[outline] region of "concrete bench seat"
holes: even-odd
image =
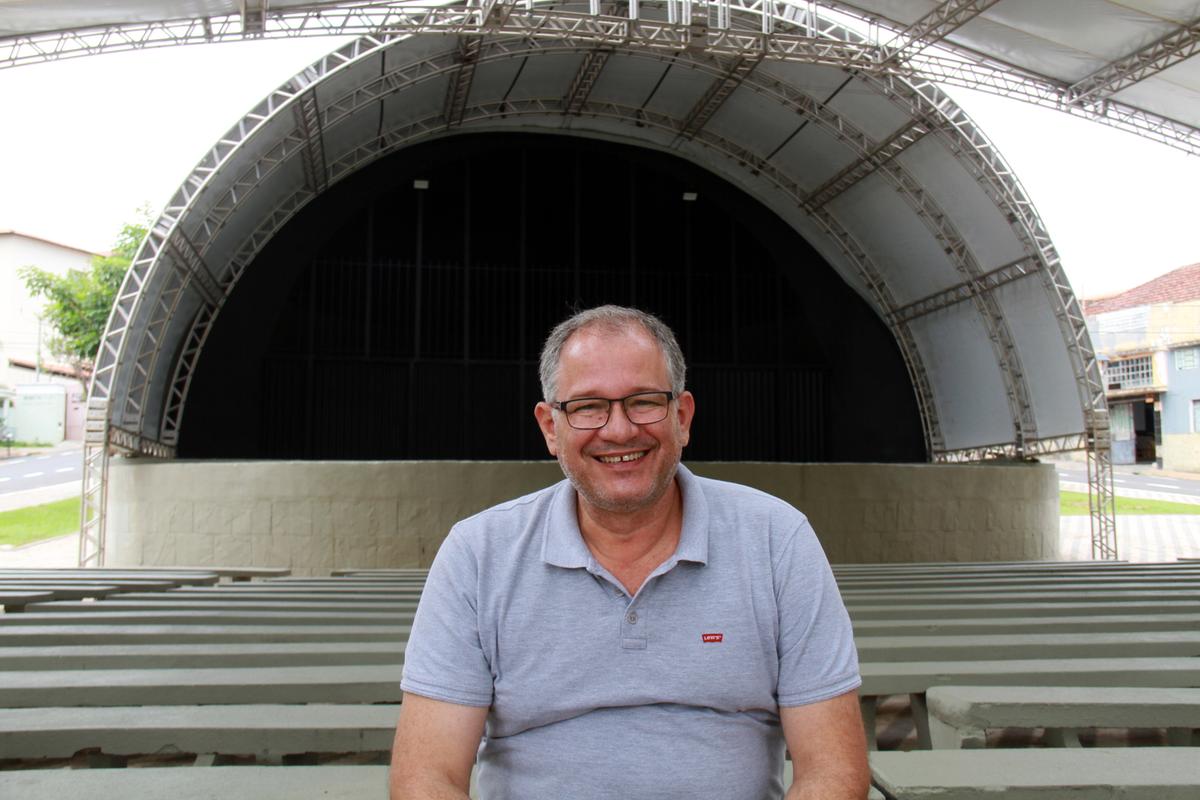
[[[64,645],[41,647],[0,647],[0,670],[152,669],[190,667],[227,667],[402,663],[406,643],[401,641],[319,642],[237,642],[217,643],[116,645],[112,644]]]
[[[1066,602],[969,603],[961,604],[949,600],[935,603],[894,603],[875,605],[852,605],[847,608],[853,619],[869,620],[890,619],[902,620],[925,618],[960,618],[985,616],[1000,617],[1070,616],[1080,615],[1095,616],[1133,614],[1158,614],[1177,613],[1200,614],[1200,601],[1176,600],[1093,602],[1078,603]],[[121,595],[118,599],[125,599],[129,595]]]
[[[290,576],[291,570],[286,567],[225,566],[174,566],[166,568],[140,567],[120,568],[134,572],[138,571],[173,570],[183,572],[215,573],[221,578],[226,578],[234,582],[243,582],[258,579],[285,577]]]
[[[907,752],[871,752],[870,762],[874,784],[894,800],[922,800],[928,798],[963,800],[1004,798],[1008,800],[1075,800],[1105,798],[1128,800],[1196,800],[1198,783],[1196,754],[1185,748],[1136,748],[946,750]]]
[[[32,578],[56,580],[81,580],[100,581],[112,579],[168,581],[180,586],[206,586],[216,584],[220,575],[211,571],[173,571],[158,569],[122,569],[118,570],[98,568],[66,568],[60,569],[10,568],[0,570],[0,579],[19,579]]]
[[[1084,728],[1172,728],[1172,743],[1191,744],[1193,730],[1200,729],[1200,688],[1061,687],[1029,686],[937,686],[929,689],[926,695],[931,744],[935,748],[983,747],[987,728],[1043,728],[1066,729],[1070,732],[1064,743],[1078,745],[1074,730]],[[1200,774],[1196,775],[1199,794]]]
[[[319,800],[387,800],[387,766],[322,766],[252,766],[157,769],[26,770],[0,772],[0,796],[28,800],[60,800],[71,797],[85,797],[89,800],[127,800],[131,798],[170,798],[174,800]]]
[[[111,670],[5,671],[0,685],[0,708],[36,708],[41,707],[163,705],[341,703],[399,703],[402,666],[398,664],[317,666]]]
[[[238,599],[227,600],[191,599],[180,600],[168,594],[160,599],[129,599],[127,595],[121,594],[112,596],[100,604],[65,601],[59,602],[44,602],[29,609],[40,612],[91,611],[105,611],[204,610],[330,612],[344,613],[371,612],[392,612],[415,609],[417,601],[364,601],[338,602],[302,597],[295,599],[248,600]]]
[[[27,604],[42,601],[54,600],[55,596],[52,592],[31,590],[5,590],[0,590],[0,605],[4,608],[6,613],[18,613],[23,611]]]
[[[0,590],[18,593],[29,592],[44,592],[49,594],[51,599],[58,600],[82,599],[89,598],[99,599],[122,591],[119,587],[107,584],[91,583],[66,584],[50,583],[37,583],[23,584],[13,583],[9,584],[0,584]]]
[[[235,596],[244,595],[276,594],[283,595],[287,594],[372,595],[420,596],[423,586],[398,586],[390,584],[363,585],[359,584],[316,586],[294,585],[261,581],[252,583],[234,584],[223,584],[218,586],[190,589],[191,594],[209,594]]]
[[[315,587],[289,586],[257,581],[251,583],[233,584],[224,584],[208,587],[182,587],[172,590],[175,595],[199,598],[207,597],[236,598],[307,596],[335,598],[339,597],[358,598],[362,596],[373,597],[419,598],[422,590],[414,588],[399,588],[383,586],[371,587],[349,587],[345,589],[334,587]]]
[[[331,577],[339,577],[355,575],[414,576],[427,576],[429,568],[338,568],[330,571]]]
[[[178,587],[178,583],[155,579],[105,578],[43,578],[35,577],[20,579],[0,579],[0,589],[15,585],[28,586],[56,586],[85,588],[96,586],[113,586],[123,592],[132,591],[145,593],[166,591]]]
[[[409,624],[383,625],[361,625],[344,622],[339,624],[319,625],[152,625],[132,626],[120,624],[96,625],[53,625],[0,627],[0,648],[23,646],[64,646],[94,644],[194,644],[230,642],[301,642],[406,641],[410,631]]]
[[[1049,590],[1031,589],[1009,592],[987,590],[954,592],[932,592],[924,590],[914,590],[910,592],[890,591],[879,593],[856,593],[843,591],[842,596],[847,607],[858,605],[887,603],[952,602],[959,604],[990,604],[1020,602],[1067,602],[1072,603],[1093,602],[1177,600],[1200,601],[1200,587],[1163,586],[1159,588],[1140,590],[1125,590],[1057,589]]]
[[[958,685],[1184,687],[1200,686],[1200,658],[1178,657],[1142,658],[1114,658],[1036,659],[890,662],[866,662],[861,665],[863,681],[860,694],[866,696],[925,693],[931,686]]]
[[[99,607],[94,611],[43,611],[44,604],[30,604],[24,614],[0,616],[0,628],[49,625],[161,625],[165,624],[186,625],[275,625],[286,626],[348,624],[390,626],[401,620],[411,619],[414,613],[413,609],[400,608],[390,612],[359,612],[352,614],[342,611],[313,612],[233,610],[106,611]]]
[[[863,682],[859,690],[860,704],[869,745],[875,746],[875,712],[878,699],[889,695],[908,694],[919,746],[925,749],[932,747],[924,694],[933,686],[973,685],[1180,688],[1200,686],[1200,658],[1189,657],[1131,658],[1071,658],[957,661],[865,662],[859,664]]]
[[[1134,653],[1139,657],[1200,657],[1200,630],[1180,630],[1176,631],[1147,631],[1108,633],[1051,633],[968,635],[857,636],[855,641],[860,661],[867,662],[939,660],[1007,660],[1022,659],[1126,657]]]
[[[893,636],[942,634],[947,635],[1076,632],[1104,632],[1194,630],[1200,629],[1200,614],[1183,613],[1099,615],[1009,617],[1005,615],[968,617],[969,618],[857,619],[851,612],[851,619],[856,636],[879,635]]]
[[[286,755],[311,752],[342,753],[390,750],[399,711],[399,705],[336,705],[332,704],[278,705],[237,705],[102,707],[57,707],[30,709],[0,709],[0,758],[68,758],[82,750],[94,748],[107,755],[123,756],[164,752],[253,756],[273,760]]]
[[[967,588],[985,588],[1010,589],[1016,587],[1039,588],[1045,586],[1077,586],[1081,588],[1108,587],[1149,587],[1166,584],[1172,584],[1196,586],[1200,584],[1200,571],[1189,570],[1185,572],[1175,572],[1143,573],[1119,576],[1109,575],[1051,576],[921,576],[913,575],[894,578],[839,578],[838,583],[842,589],[855,591],[891,589],[905,590],[924,589],[952,591]]]

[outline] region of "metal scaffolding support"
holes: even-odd
[[[1039,274],[1040,266],[1033,257],[1027,257],[979,275],[936,293],[912,302],[892,311],[892,318],[897,322],[909,322],[942,309],[967,301],[978,295],[988,293],[1001,286],[1021,278]]]
[[[104,562],[105,529],[107,520],[108,432],[107,428],[108,402],[89,396],[86,412],[84,438],[81,514],[78,562],[81,567],[101,566]]]
[[[845,167],[811,192],[804,202],[805,207],[811,211],[824,206],[876,170],[910,147],[931,131],[925,119],[916,119],[864,153],[855,161]]]
[[[1090,107],[1102,106],[1098,110],[1103,113],[1102,105],[1116,93],[1166,69],[1200,52],[1200,17],[1140,50],[1106,66],[1068,87],[1065,93],[1065,102],[1071,105]]]
[[[1115,500],[1111,456],[1111,434],[1107,408],[1089,411],[1087,422],[1087,459],[1091,529],[1092,558],[1096,560],[1115,560],[1119,557],[1115,519]]]
[[[693,107],[685,119],[681,128],[679,139],[693,139],[699,130],[703,128],[739,85],[749,76],[762,60],[762,54],[755,57],[736,57],[725,74],[720,78],[712,83]]]
[[[896,37],[880,48],[880,58],[882,62],[904,62],[912,55],[943,40],[947,35],[996,4],[1000,0],[945,0],[916,22],[898,33]]]
[[[301,153],[301,160],[307,185],[316,193],[324,191],[328,184],[320,111],[315,90],[309,89],[300,94],[293,110],[298,132],[302,135],[304,144]]]
[[[131,23],[10,37],[0,40],[0,68],[113,51],[258,38],[341,36],[389,37],[425,33],[468,35],[514,35],[530,38],[557,38],[573,44],[631,45],[673,52],[689,48],[732,57],[761,57],[842,67],[876,75],[900,75],[983,91],[1038,104],[1125,130],[1200,155],[1200,129],[1111,99],[1111,94],[1197,52],[1197,22],[1073,85],[1017,68],[954,45],[945,36],[993,3],[982,0],[947,0],[914,25],[906,25],[834,0],[812,0],[802,5],[765,3],[760,0],[664,0],[628,3],[620,16],[592,1],[588,13],[561,11],[547,0],[527,0],[519,10],[512,2],[434,6],[403,0],[362,0],[343,4],[269,8],[265,2],[248,3],[244,13],[188,19]],[[870,41],[821,16],[823,10],[854,17],[875,34]],[[785,23],[797,21],[800,34]]]
[[[466,105],[483,41],[483,36],[462,36],[458,42],[458,65],[448,80],[443,109],[443,114],[446,128],[452,128],[461,124],[463,111]]]
[[[581,107],[587,100],[595,83],[612,53],[611,48],[594,48],[585,53],[580,66],[570,84],[564,99],[565,113],[570,116],[578,116]]]

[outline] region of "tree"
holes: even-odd
[[[77,377],[86,388],[114,300],[126,273],[148,229],[148,215],[141,221],[124,225],[110,255],[93,257],[88,270],[70,270],[64,275],[58,275],[35,266],[24,267],[18,273],[33,296],[42,296],[48,299],[43,316],[56,333],[48,342],[51,352],[72,366]]]

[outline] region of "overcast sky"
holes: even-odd
[[[177,47],[100,56],[0,70],[0,96],[5,120],[0,127],[0,230],[12,229],[87,249],[108,250],[124,222],[133,220],[142,205],[157,213],[209,146],[272,89],[338,44],[328,38]],[[981,93],[950,90],[997,145],[1024,184],[1049,229],[1077,295],[1087,297],[1123,290],[1180,266],[1200,262],[1196,189],[1200,184],[1200,159],[1112,129]]]

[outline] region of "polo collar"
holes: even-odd
[[[593,568],[596,563],[579,530],[576,503],[576,492],[569,480],[564,479],[555,488],[544,530],[542,558],[545,563],[564,568]],[[676,477],[682,496],[683,512],[680,540],[675,553],[669,562],[686,561],[707,564],[709,537],[709,516],[707,504],[699,480],[681,463],[677,468]]]

